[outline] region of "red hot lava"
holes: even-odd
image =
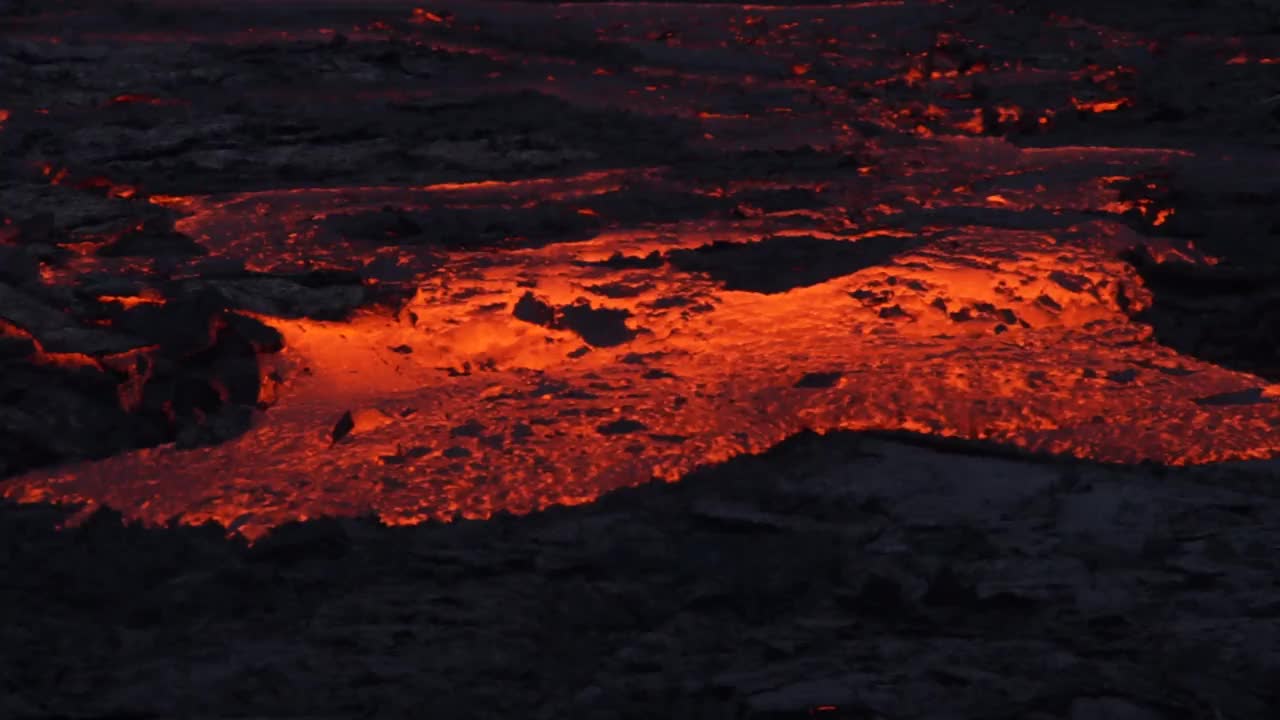
[[[1120,253],[1141,244],[1158,258],[1214,262],[1185,242],[1136,233],[1132,216],[1157,229],[1176,211],[1150,198],[1122,198],[1116,186],[1193,156],[1185,150],[1095,146],[1024,148],[992,134],[1047,132],[1061,113],[1124,113],[1132,98],[1075,96],[1071,82],[1111,84],[1123,67],[1032,67],[952,31],[923,53],[895,54],[880,30],[922,8],[884,2],[814,7],[694,5],[659,12],[646,2],[548,6],[474,3],[413,11],[394,31],[487,68],[497,66],[505,83],[578,102],[697,122],[694,149],[732,172],[700,175],[664,163],[509,181],[305,188],[146,198],[183,215],[176,227],[211,251],[264,272],[383,259],[414,292],[400,308],[365,308],[343,322],[257,316],[283,333],[287,349],[270,369],[286,378],[273,404],[245,435],[217,446],[187,450],[164,446],[19,477],[3,487],[10,499],[108,504],[146,521],[218,522],[252,536],[287,520],[374,512],[387,523],[413,523],[586,502],[609,490],[658,478],[674,481],[695,467],[762,450],[803,429],[885,429],[987,440],[1102,461],[1183,464],[1273,457],[1277,451],[1278,404],[1218,405],[1197,400],[1254,387],[1263,399],[1280,397],[1280,387],[1164,348],[1134,316],[1152,297]],[[386,209],[427,221],[443,212],[510,212],[559,204],[592,226],[582,238],[505,238],[504,249],[455,247],[444,253],[400,245],[376,255],[331,221]],[[535,43],[518,50],[481,19],[502,11],[516,33],[559,19],[636,54],[631,68],[613,71]],[[731,171],[743,152],[799,146],[853,165]],[[734,212],[672,217],[634,212],[614,200],[628,192],[635,204],[674,194],[726,203]],[[1052,104],[976,102],[979,87],[1061,87]],[[88,252],[63,272],[111,269],[110,261]],[[743,267],[775,249],[785,265],[746,275]],[[772,195],[789,193],[813,200],[799,205],[770,205]],[[1142,39],[1116,34],[1108,44],[1142,46]],[[123,296],[120,303],[147,303],[155,298]]]

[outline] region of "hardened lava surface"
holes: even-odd
[[[535,511],[763,450],[802,430],[890,430],[988,441],[1104,462],[1182,465],[1271,458],[1280,452],[1277,263],[1280,121],[1275,14],[1259,6],[1256,36],[1195,31],[1174,11],[1154,30],[1027,3],[510,3],[482,1],[399,4],[206,3],[56,4],[9,16],[0,47],[0,153],[5,159],[0,232],[0,446],[7,499],[109,505],[146,522],[216,522],[252,536],[291,519],[371,513],[390,524]]]

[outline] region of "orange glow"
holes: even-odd
[[[985,130],[984,112],[980,109],[976,109],[969,120],[957,124],[957,128],[976,135],[984,134]]]
[[[153,291],[152,292],[136,296],[122,296],[104,295],[97,297],[100,302],[112,302],[118,304],[127,309],[147,305],[157,305],[164,304],[165,300]]]
[[[0,319],[0,338],[9,338],[25,340],[32,344],[34,351],[31,359],[35,364],[73,369],[78,368],[101,368],[100,363],[92,357],[79,353],[48,352],[41,342],[24,329],[4,319]]]
[[[402,96],[363,86],[369,97],[451,99],[453,77],[495,80],[480,90],[537,92],[587,107],[620,109],[688,132],[680,166],[632,167],[581,138],[548,141],[569,159],[499,139],[460,143],[494,179],[435,183],[265,188],[217,194],[147,195],[150,190],[45,164],[46,181],[98,192],[92,202],[178,218],[174,227],[209,253],[192,261],[104,257],[109,230],[77,233],[59,243],[59,261],[40,266],[42,280],[71,289],[88,272],[185,283],[213,259],[280,277],[328,268],[348,272],[353,292],[400,291],[335,320],[253,315],[282,333],[285,350],[260,359],[259,409],[249,432],[211,448],[154,447],[99,461],[33,471],[0,485],[4,498],[109,504],[147,523],[215,521],[253,538],[290,519],[370,513],[393,525],[587,503],[607,491],[656,479],[674,481],[700,466],[763,450],[802,430],[899,430],[1012,444],[1021,448],[1101,461],[1188,464],[1276,457],[1280,404],[1206,405],[1196,399],[1259,386],[1258,378],[1189,357],[1162,345],[1136,317],[1154,298],[1123,254],[1141,244],[1156,259],[1210,265],[1217,260],[1143,225],[1177,229],[1161,188],[1136,181],[1191,156],[1185,149],[1040,145],[1057,115],[1022,92],[1033,83],[1080,83],[1112,99],[1051,98],[1043,102],[1083,113],[1110,113],[1135,104],[1119,95],[1133,70],[1092,64],[1054,69],[999,58],[957,30],[907,54],[859,15],[901,3],[753,6],[686,4],[698,20],[669,28],[670,13],[630,2],[520,6],[586,24],[586,34],[635,53],[636,63],[494,48],[493,27],[473,27],[438,9],[364,27],[469,63]],[[120,379],[120,406],[139,408],[151,347],[107,357],[49,353],[34,343],[37,363],[107,369]],[[159,291],[96,295],[105,327],[121,311],[165,302]],[[363,238],[360,218],[383,212],[411,228]],[[1103,47],[1142,47],[1141,37],[1098,31]],[[436,229],[440,217],[464,217],[455,238]],[[129,94],[112,102],[159,106],[173,101]],[[29,331],[0,322],[0,333],[34,341]],[[233,39],[265,42],[273,33],[237,31]],[[334,436],[335,423],[350,415],[351,430]],[[1087,27],[1057,16],[1061,28]]]
[[[1227,65],[1239,65],[1252,64],[1269,65],[1280,64],[1280,58],[1260,56],[1254,56],[1242,51],[1227,61]]]
[[[77,187],[81,189],[102,191],[110,197],[122,199],[131,199],[137,194],[137,188],[129,185],[120,184],[103,177],[93,177],[76,183]]]
[[[343,323],[261,317],[285,334],[280,386],[269,382],[261,399],[274,404],[250,433],[217,447],[188,452],[158,447],[83,466],[18,478],[5,488],[9,498],[48,498],[52,489],[133,509],[143,517],[232,522],[249,535],[300,515],[374,511],[390,524],[586,502],[604,490],[657,477],[674,480],[697,465],[763,449],[801,428],[892,428],[1010,442],[1036,449],[1125,462],[1148,459],[1174,464],[1271,455],[1269,405],[1219,410],[1196,405],[1190,399],[1239,387],[1249,378],[1165,350],[1126,315],[1150,302],[1141,282],[1115,254],[1137,240],[1119,225],[1096,224],[1070,245],[1036,232],[987,229],[953,235],[949,247],[908,251],[885,266],[773,295],[721,290],[713,280],[675,273],[666,265],[617,272],[591,265],[619,253],[633,257],[721,240],[748,241],[751,229],[692,224],[664,237],[619,226],[587,241],[507,253],[456,254],[446,276],[421,275],[419,293],[393,316],[371,310]],[[316,213],[316,201],[337,202],[338,191],[306,190],[221,199],[159,197],[151,201],[195,213],[183,222],[216,251],[256,237],[257,229]],[[517,321],[510,310],[525,292],[521,278],[536,278],[535,295],[552,307],[571,307],[604,282],[626,282],[627,296],[591,299],[592,306],[625,310],[634,339],[621,347],[574,352],[583,341],[571,331]],[[1070,149],[1015,152],[1015,165],[1033,169],[1110,156],[1118,171],[1142,161],[1142,151]],[[571,179],[440,190],[474,202],[493,189],[512,194],[573,185]],[[1134,362],[1188,368],[1194,375],[1143,373],[1124,386],[1085,370],[1131,367]],[[256,488],[341,477],[343,491],[290,491],[265,504]],[[837,369],[844,377],[826,389],[793,388],[794,378]],[[356,423],[350,437],[331,450],[328,430],[348,410]],[[1098,191],[1124,176],[1116,175],[1075,191],[1080,202],[1116,203]],[[657,302],[676,294],[706,302],[708,310],[692,315]],[[596,426],[627,419],[646,428],[635,434],[601,435]],[[1188,444],[1211,414],[1231,433]],[[593,192],[611,175],[583,176],[568,197]],[[349,189],[343,202],[381,206],[386,188],[364,198]],[[986,202],[1008,208],[1023,202],[1011,193],[988,193]],[[705,187],[728,198],[754,184]],[[1131,308],[1123,311],[1108,288],[1123,287]],[[571,399],[565,389],[590,386],[591,396]],[[484,428],[458,436],[457,428],[473,420]],[[161,490],[149,478],[182,478]],[[627,355],[652,358],[640,365],[619,361]],[[649,435],[682,438],[678,443],[650,441]],[[390,472],[404,486],[381,483]],[[875,236],[844,236],[852,244]],[[272,212],[248,212],[266,202]]]
[[[144,94],[128,93],[126,94],[119,94],[111,98],[110,103],[115,105],[128,104],[134,104],[155,106],[159,107],[164,106],[184,105],[184,101],[174,99],[164,98]]]
[[[42,175],[48,179],[51,185],[59,185],[67,176],[69,171],[65,168],[56,168],[49,164],[44,164],[41,169]]]
[[[1022,110],[1017,106],[998,106],[997,109],[999,122],[1003,124],[1006,123],[1016,123],[1022,118]]]
[[[414,8],[409,22],[420,24],[444,24],[448,21],[446,17],[422,8]]]
[[[1072,104],[1077,110],[1082,112],[1101,113],[1113,112],[1131,106],[1131,101],[1126,98],[1122,98],[1110,100],[1083,100],[1072,97]]]

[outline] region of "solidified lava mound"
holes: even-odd
[[[1182,6],[1142,14],[1086,3],[1078,15],[1044,2],[704,3],[294,3],[4,3],[0,52],[0,474],[7,499],[107,504],[148,522],[213,520],[253,536],[290,519],[371,513],[392,524],[588,502],[604,492],[765,449],[803,429],[892,430],[1009,443],[1029,450],[1123,463],[1191,464],[1272,457],[1280,450],[1275,282],[1280,129],[1276,11],[1239,2],[1196,33]]]

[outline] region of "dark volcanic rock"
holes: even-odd
[[[125,450],[175,440],[184,448],[224,441],[246,430],[259,400],[262,379],[257,356],[283,349],[280,333],[256,320],[229,311],[225,296],[210,290],[180,293],[161,303],[146,303],[114,311],[110,316],[112,331],[82,327],[76,319],[16,290],[0,284],[0,316],[31,333],[46,351],[83,354],[83,362],[33,365],[34,341],[7,337],[0,362],[5,364],[0,393],[6,400],[0,431],[5,449],[0,476],[44,464],[104,456]]]
[[[38,278],[39,265],[36,259],[23,248],[0,245],[0,283],[6,283],[19,286]]]
[[[594,235],[599,228],[599,219],[579,213],[579,207],[554,203],[523,208],[437,208],[429,210],[408,210],[385,208],[367,213],[333,215],[324,221],[325,231],[346,239],[361,242],[377,242],[383,245],[432,245],[453,249],[478,249],[482,247],[536,247],[552,242],[570,242],[584,240]]]
[[[636,269],[649,269],[661,267],[665,261],[660,253],[655,251],[643,257],[627,256],[616,252],[606,260],[595,262],[581,263],[588,265],[595,265],[617,270]]]
[[[336,444],[348,436],[355,429],[355,424],[351,411],[346,411],[335,424],[330,433],[332,443]]]
[[[1243,390],[1217,394],[1195,399],[1196,403],[1209,406],[1234,405],[1246,405],[1269,402],[1274,402],[1264,397],[1262,388],[1250,388]]]
[[[179,347],[170,346],[166,353],[154,361],[155,365],[142,391],[140,413],[171,419],[180,440],[190,445],[217,442],[232,437],[248,428],[249,410],[258,404],[261,383],[257,349],[251,336],[247,338],[232,326],[219,323],[208,327],[203,344]]]
[[[700,219],[727,215],[735,204],[727,200],[694,193],[674,191],[644,186],[638,186],[609,193],[590,199],[588,206],[613,221],[628,224],[636,224],[648,222],[667,222],[686,219]]]
[[[34,340],[26,337],[13,337],[5,335],[0,335],[0,361],[27,358],[36,352],[36,345]]]
[[[599,425],[596,429],[603,435],[614,435],[627,434],[641,431],[648,428],[645,424],[635,420],[626,418],[620,419]]]
[[[1241,152],[1236,156],[1205,153],[1180,165],[1164,182],[1169,187],[1157,200],[1175,211],[1163,225],[1151,231],[1190,240],[1196,248],[1217,260],[1214,265],[1156,261],[1143,246],[1125,255],[1154,295],[1154,304],[1137,318],[1152,325],[1159,342],[1192,356],[1274,380],[1280,378],[1280,181],[1270,169],[1280,158],[1274,149]]]
[[[1274,588],[1280,505],[1271,495],[1219,487],[1229,474],[1212,469],[1144,470],[991,458],[970,442],[963,455],[846,433],[796,436],[770,452],[705,469],[677,484],[658,483],[613,493],[590,505],[483,521],[386,528],[373,521],[325,519],[281,527],[249,549],[217,528],[123,526],[119,515],[102,511],[66,532],[51,529],[65,513],[40,506],[0,506],[0,555],[10,579],[0,586],[0,674],[16,683],[0,691],[0,703],[23,708],[52,702],[78,715],[122,714],[115,698],[123,693],[131,716],[179,716],[210,710],[234,716],[325,715],[339,702],[349,712],[413,716],[423,702],[396,679],[413,676],[416,690],[449,699],[450,717],[598,717],[609,711],[620,717],[851,717],[1196,717],[1198,707],[1216,707],[1223,717],[1262,718],[1280,699],[1269,680],[1280,665]],[[182,681],[162,686],[175,647],[189,653]],[[105,682],[111,693],[72,694],[68,682]],[[1045,683],[1044,659],[1057,657],[1053,681]],[[471,453],[456,445],[445,452],[462,460]]]
[[[120,407],[118,388],[121,379],[106,370],[85,366],[71,368],[38,366],[27,363],[23,357],[0,358],[0,478],[44,464],[106,456],[125,449],[163,442],[170,434],[162,422],[129,414]]]
[[[234,334],[250,343],[256,352],[260,354],[268,354],[278,352],[284,349],[284,340],[282,335],[274,328],[256,319],[234,312],[223,314],[222,321]]]
[[[114,318],[113,325],[117,328],[159,345],[167,351],[177,355],[192,353],[208,347],[213,335],[215,323],[225,314],[228,304],[227,299],[217,292],[207,290],[180,294],[160,304],[144,304],[123,310]]]
[[[217,444],[234,438],[244,433],[252,426],[252,409],[244,405],[227,405],[204,415],[199,422],[190,422],[179,424],[175,439],[176,446],[181,449],[186,449]]]
[[[560,325],[578,334],[589,344],[596,347],[610,347],[623,344],[635,338],[637,333],[625,323],[631,314],[624,309],[601,308],[593,308],[589,303],[581,302],[560,308]]]
[[[1280,263],[1246,268],[1233,265],[1197,266],[1176,262],[1156,263],[1144,251],[1129,254],[1130,261],[1154,294],[1154,305],[1136,315],[1137,319],[1152,325],[1158,341],[1185,353],[1228,367],[1253,373],[1271,380],[1280,379]]]
[[[578,213],[574,208],[558,204],[540,205],[536,207],[502,210],[492,208],[476,209],[443,209],[421,214],[418,220],[426,226],[425,236],[427,240],[452,249],[472,249],[484,247],[535,247],[554,242],[570,242],[584,240],[594,236],[600,226],[596,218]]]
[[[768,213],[790,210],[805,209],[816,209],[828,206],[829,202],[819,192],[806,188],[794,187],[777,190],[750,190],[733,195],[733,199],[739,203],[745,204],[753,209]]]
[[[814,372],[806,374],[796,381],[793,387],[802,388],[813,388],[817,389],[834,387],[844,375],[840,372]]]
[[[206,248],[188,236],[173,230],[171,223],[149,220],[139,226],[130,229],[122,233],[114,240],[98,249],[98,255],[105,257],[124,257],[195,256],[207,254]]]
[[[557,308],[527,291],[513,307],[513,316],[522,321],[550,328],[569,330],[578,334],[589,345],[595,347],[610,347],[623,344],[635,338],[638,333],[625,323],[631,315],[626,309],[594,308],[588,301],[580,300],[574,304]]]
[[[42,299],[0,282],[0,320],[7,321],[31,334],[48,352],[79,353],[87,355],[99,355],[124,352],[138,347],[144,342],[124,328],[115,328],[111,331],[93,327],[87,327],[72,314],[55,308]]]
[[[896,255],[913,248],[920,243],[898,238],[873,236],[849,242],[827,240],[806,236],[775,236],[748,243],[718,242],[691,250],[678,250],[667,253],[667,260],[674,266],[686,272],[706,273],[730,290],[743,290],[768,294],[785,292],[794,288],[817,284],[867,268],[887,263]]]
[[[546,327],[551,327],[555,321],[556,313],[555,308],[543,300],[536,297],[530,292],[526,292],[515,305],[513,309],[513,316],[525,322]]]
[[[215,288],[229,306],[258,313],[280,317],[307,317],[326,320],[342,320],[369,298],[359,277],[336,277],[331,284],[317,279],[265,276],[247,277],[206,281],[210,287]]]
[[[331,215],[325,220],[329,227],[346,238],[384,243],[399,243],[424,242],[423,226],[404,213],[389,207],[376,212],[351,215],[352,214]]]

